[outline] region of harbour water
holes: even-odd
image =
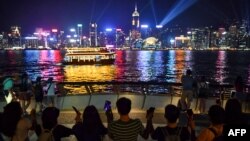
[[[64,51],[56,50],[10,50],[8,51],[0,50],[0,71],[10,75],[20,74],[25,70],[33,81],[38,76],[42,76],[44,80],[52,76],[58,82],[68,81],[72,82],[87,81],[147,81],[170,82],[180,82],[181,77],[187,68],[189,68],[194,72],[194,76],[206,75],[210,82],[222,84],[231,84],[237,75],[241,75],[246,83],[246,84],[250,84],[250,51],[225,51],[221,50],[211,51],[170,50],[160,51],[116,51],[116,62],[112,65],[84,65],[80,66],[74,65],[64,65],[62,64],[64,57]]]

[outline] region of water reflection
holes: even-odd
[[[56,81],[64,81],[64,77],[62,67],[60,64],[62,62],[63,58],[60,51],[58,50],[27,50],[25,51],[24,52],[24,60],[25,70],[29,75],[30,79],[35,80],[37,76],[42,76],[43,81],[48,79],[48,77],[54,77],[52,78]]]
[[[64,71],[65,81],[74,82],[80,82],[82,81],[89,82],[93,81],[91,82],[102,81],[100,82],[106,81],[110,81],[114,80],[115,72],[115,68],[113,65],[101,66],[92,65],[88,65],[76,66],[70,65],[64,67]],[[85,91],[84,86],[75,87],[73,88],[69,86],[64,87],[67,88],[72,93],[84,93]],[[98,87],[98,89],[102,89],[102,87]]]
[[[41,51],[37,50],[15,51],[1,51],[0,52],[0,70],[7,74],[27,72],[33,81],[39,75],[45,80],[49,77],[53,77],[57,81],[114,81],[155,81],[180,82],[181,77],[187,68],[191,68],[196,75],[204,75],[219,83],[232,83],[234,79],[237,75],[241,75],[248,84],[250,84],[250,60],[249,58],[250,52],[242,51],[232,52],[234,51],[190,51],[180,50],[158,51],[117,51],[117,57],[114,65],[110,65],[104,66],[100,65],[86,66],[65,66],[61,64],[64,57],[64,53],[57,50],[45,50]]]
[[[175,52],[174,50],[170,50],[168,55],[169,57],[167,64],[167,70],[166,77],[167,77],[169,82],[176,82],[176,78],[175,75],[172,74],[175,74],[176,69],[175,66]]]
[[[184,53],[186,53],[182,50],[176,50],[176,60],[175,64],[176,72],[175,71],[176,77],[176,81],[180,82],[181,77],[183,74],[185,69],[188,69],[186,68],[185,67],[185,63],[184,56],[185,58],[184,54],[185,55]]]
[[[225,71],[227,60],[227,56],[226,51],[219,51],[218,53],[218,57],[216,63],[216,69],[215,78],[216,82],[220,83],[221,84],[223,83],[226,77],[226,73],[228,72]]]

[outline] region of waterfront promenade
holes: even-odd
[[[84,108],[88,105],[95,105],[98,109],[102,120],[105,125],[107,125],[107,121],[103,107],[104,103],[106,99],[112,101],[112,105],[114,116],[114,120],[119,118],[115,105],[116,99],[120,97],[129,97],[132,101],[132,109],[130,114],[132,118],[140,118],[145,125],[146,121],[145,114],[146,116],[146,110],[150,107],[156,107],[155,113],[153,119],[154,127],[161,126],[165,126],[166,122],[164,115],[164,108],[166,105],[171,103],[171,97],[168,95],[161,95],[147,96],[146,99],[143,96],[139,95],[124,94],[120,95],[112,95],[94,94],[90,100],[90,95],[80,95],[64,96],[58,97],[58,103],[57,107],[60,108],[61,112],[58,120],[60,124],[67,125],[65,126],[72,127],[75,123],[74,119],[76,114],[72,108],[73,105],[78,108],[82,113]],[[196,104],[194,100],[191,106],[195,113],[194,118],[196,125],[196,132],[197,134],[204,128],[209,126],[209,120],[207,115],[202,114],[198,114],[198,112],[195,108]],[[186,124],[186,114],[187,113],[183,112],[180,117],[179,124],[184,125]],[[211,105],[215,104],[215,98],[212,97],[207,100],[207,110]],[[176,105],[179,98],[179,96],[174,96],[172,103]],[[34,105],[34,99],[32,99],[32,102],[29,108],[30,111]],[[74,136],[64,139],[67,140],[75,140]],[[248,108],[246,112],[250,120],[250,112]],[[5,104],[5,102],[0,102],[0,106],[3,107]],[[110,139],[106,136],[104,140],[109,141]],[[40,115],[38,115],[38,120],[40,123]],[[142,105],[145,99],[144,107]],[[143,140],[143,139],[139,137],[139,140]],[[2,112],[3,108],[0,109]],[[225,100],[224,104],[227,102]],[[147,139],[150,140],[152,139]]]

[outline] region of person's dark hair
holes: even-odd
[[[2,132],[3,134],[9,137],[12,137],[15,133],[16,127],[18,123],[18,122],[21,118],[22,114],[22,109],[19,102],[12,102],[8,104],[4,107],[4,111],[2,117],[1,124],[2,128],[1,126]]]
[[[57,119],[59,116],[60,112],[58,108],[54,107],[47,107],[42,113],[42,124],[44,129],[46,129],[50,130],[57,125]]]
[[[236,99],[229,99],[226,104],[225,107],[225,123],[230,124],[238,123],[242,122],[241,117],[242,119],[242,108],[240,102]]]
[[[167,120],[169,123],[173,123],[177,122],[177,118],[178,119],[180,115],[180,110],[174,105],[170,104],[166,106],[165,109],[165,115],[164,115]]]
[[[36,79],[36,82],[41,82],[41,78],[42,79],[39,75]]]
[[[186,74],[187,75],[192,75],[192,71],[189,69],[187,69]]]
[[[117,100],[119,101],[116,102],[117,110],[118,108],[118,113],[122,115],[126,115],[129,114],[129,113],[131,109],[131,100],[127,98],[123,97]]]
[[[86,107],[83,113],[82,120],[83,118],[83,125],[85,128],[87,133],[93,133],[95,130],[105,128],[102,122],[99,114],[95,106],[91,105]]]
[[[53,77],[49,77],[47,81],[50,82],[54,81],[53,80]]]
[[[225,119],[225,111],[221,106],[217,105],[212,105],[209,109],[208,113],[210,120],[214,125],[223,124]]]

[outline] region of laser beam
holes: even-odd
[[[174,7],[165,17],[160,23],[162,25],[164,25],[168,23],[176,17],[183,12],[188,8],[198,1],[199,0],[180,0]]]
[[[158,24],[155,10],[154,1],[155,0],[150,0],[151,5],[150,3],[151,7],[151,9],[154,17],[155,23],[156,26]]]

